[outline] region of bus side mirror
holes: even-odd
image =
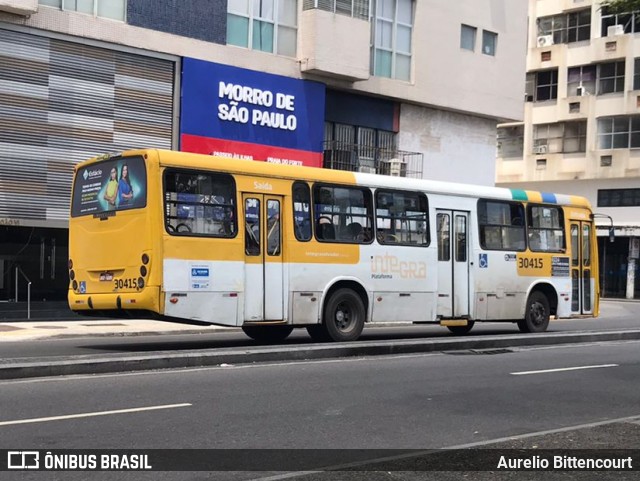
[[[615,241],[615,231],[613,227],[612,226],[609,230],[609,242],[612,243]]]

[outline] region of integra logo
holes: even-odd
[[[83,177],[85,181],[89,178],[93,178],[102,176],[102,170],[100,169],[96,169],[98,170],[94,170],[88,171],[90,170],[85,170],[83,174]]]

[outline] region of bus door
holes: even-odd
[[[469,316],[469,229],[469,212],[437,209],[436,213],[437,231],[438,265],[438,316],[445,318],[456,318]]]
[[[571,249],[571,270],[572,292],[572,314],[592,314],[594,309],[593,302],[595,292],[595,284],[592,274],[592,255],[593,251],[592,238],[593,223],[584,221],[572,221],[570,225]]]
[[[283,270],[281,210],[283,198],[278,196],[249,193],[243,193],[245,254],[244,317],[246,321],[279,321],[284,319],[284,281]]]

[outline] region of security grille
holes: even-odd
[[[67,220],[73,167],[77,162],[102,153],[137,148],[172,148],[174,62],[57,39],[0,29],[0,43],[3,47],[0,53],[0,218],[27,220],[23,224],[46,221]]]

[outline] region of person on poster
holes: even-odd
[[[122,164],[120,178],[118,185],[118,204],[120,207],[129,205],[132,203],[133,195],[134,195],[132,187],[130,181],[127,164]]]
[[[108,209],[112,210],[116,208],[116,202],[118,191],[118,184],[117,171],[116,167],[113,167],[110,172],[110,177],[108,181],[106,186],[105,191],[103,198],[107,201]]]

